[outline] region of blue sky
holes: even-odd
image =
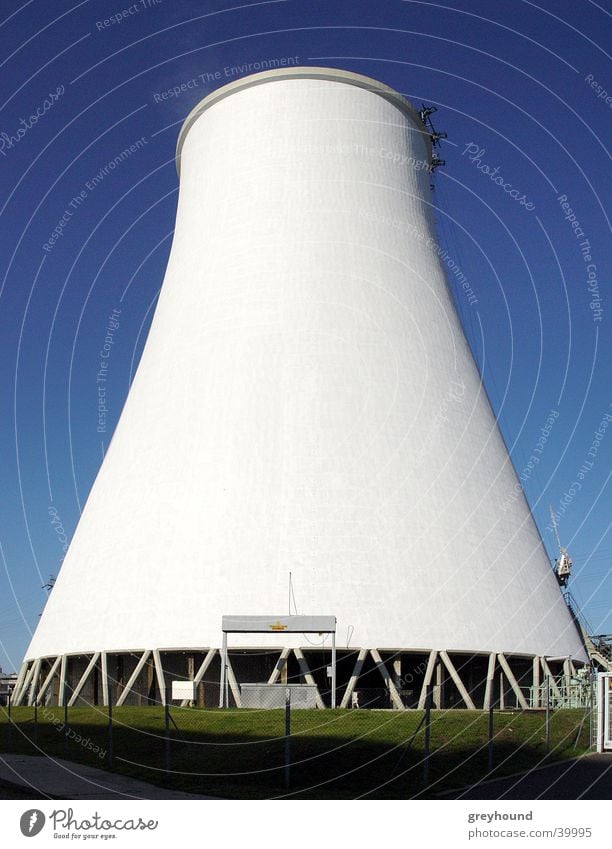
[[[0,666],[17,669],[47,595],[41,585],[56,574],[117,421],[145,341],[171,245],[177,196],[174,150],[180,124],[197,101],[222,84],[241,77],[249,63],[293,57],[302,65],[328,65],[367,74],[395,87],[414,102],[436,105],[435,124],[447,134],[432,200],[437,209],[440,241],[469,281],[477,302],[456,291],[457,307],[549,555],[556,555],[548,504],[558,513],[560,533],[576,564],[571,590],[596,633],[612,631],[609,469],[612,465],[611,344],[609,224],[605,211],[610,194],[609,155],[604,147],[611,130],[612,84],[603,38],[611,16],[594,1],[452,0],[445,4],[404,0],[279,0],[255,3],[164,0],[58,2],[4,0],[0,25],[0,288],[0,383],[3,413],[0,429]],[[110,326],[106,430],[99,433],[96,368]],[[531,469],[528,461],[542,436],[546,437],[539,464]],[[133,149],[116,168],[107,164],[132,145]]]

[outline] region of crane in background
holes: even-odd
[[[560,556],[555,562],[554,570],[559,584],[564,589],[563,596],[573,618],[583,638],[586,650],[595,669],[612,672],[612,635],[608,634],[593,635],[593,629],[582,612],[576,600],[570,591],[566,589],[570,576],[573,563],[566,548],[561,545],[556,519],[552,506],[549,505],[550,513]]]
[[[572,565],[573,565],[566,548],[561,545],[556,519],[552,506],[549,504],[550,513],[555,534],[560,554],[560,557],[556,560],[554,569],[558,582],[561,587],[566,587],[570,577]]]

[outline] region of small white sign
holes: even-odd
[[[196,697],[196,686],[193,680],[179,680],[177,681],[172,681],[172,701],[181,700],[195,701]]]

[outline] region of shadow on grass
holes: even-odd
[[[494,771],[488,771],[487,716],[477,711],[432,712],[428,785],[424,784],[423,713],[386,711],[294,711],[292,720],[290,788],[285,787],[284,711],[222,711],[173,708],[169,743],[165,740],[163,708],[121,708],[113,710],[113,770],[142,780],[193,793],[234,798],[386,798],[432,797],[444,791],[584,753],[588,748],[588,723],[582,710],[557,712],[551,722],[551,755],[546,755],[544,717],[540,712],[503,713],[495,715]],[[60,757],[102,768],[109,767],[108,717],[102,708],[78,707],[70,709],[68,732],[63,727],[63,709],[39,707],[37,728],[33,723],[33,708],[15,708],[11,727],[0,713],[0,750]]]

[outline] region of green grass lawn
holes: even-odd
[[[297,710],[291,716],[291,789],[285,790],[284,763],[284,711],[171,709],[170,774],[165,776],[164,709],[153,707],[113,708],[113,770],[145,780],[195,793],[238,798],[268,798],[288,795],[301,798],[409,798],[419,794],[428,797],[487,778],[511,774],[537,765],[582,754],[589,748],[589,723],[583,710],[556,711],[551,718],[551,752],[546,757],[544,714],[536,711],[495,713],[494,771],[489,775],[487,767],[487,716],[479,711],[432,711],[429,786],[423,787],[423,711]],[[64,740],[62,708],[38,708],[38,729],[34,729],[33,708],[13,708],[10,728],[4,709],[0,709],[0,751],[54,755],[108,769],[108,717],[104,708],[76,707],[69,709],[70,739]]]

